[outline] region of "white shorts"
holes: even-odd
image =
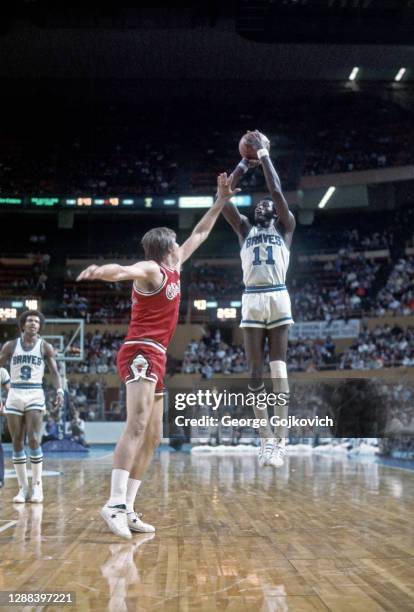
[[[46,411],[45,396],[42,388],[28,389],[23,389],[11,388],[8,393],[5,409],[6,414],[14,414],[22,417],[27,412],[33,410]]]
[[[287,290],[283,289],[284,290],[248,292],[244,293],[242,297],[242,319],[240,327],[248,327],[269,329],[288,324],[290,325],[294,323],[291,312],[291,304],[289,294]]]

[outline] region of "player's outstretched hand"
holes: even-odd
[[[217,184],[218,190],[217,195],[219,200],[225,201],[230,199],[239,192],[242,190],[240,188],[236,188],[232,191],[231,187],[233,176],[231,173],[228,177],[226,173],[221,173],[217,179]]]
[[[79,274],[76,280],[78,283],[78,281],[87,280],[94,280],[95,278],[94,274],[98,267],[98,266],[94,264],[89,266]]]
[[[268,148],[270,143],[269,139],[263,134],[258,130],[251,131],[253,132],[247,131],[246,138],[251,146],[257,151],[263,148]]]

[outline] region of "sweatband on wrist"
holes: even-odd
[[[257,155],[258,159],[261,159],[263,157],[267,157],[269,156],[269,152],[267,148],[262,148],[257,151]]]

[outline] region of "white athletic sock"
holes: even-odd
[[[32,486],[42,486],[42,475],[43,459],[43,455],[41,447],[36,448],[38,449],[31,449],[29,454],[31,463],[32,477]]]
[[[42,486],[42,472],[43,462],[38,462],[36,463],[31,463],[32,477],[32,486]]]
[[[29,487],[27,471],[27,460],[26,455],[24,450],[18,451],[13,450],[13,455],[12,459],[16,473],[19,486],[19,488],[22,488],[27,491]]]
[[[142,481],[130,478],[128,478],[127,490],[126,497],[127,512],[134,512],[134,504],[136,497],[138,491]]]
[[[119,469],[113,469],[111,476],[111,490],[110,497],[107,503],[108,506],[126,505],[126,498],[129,473],[127,470]]]
[[[274,394],[283,394],[283,397],[286,403],[283,405],[274,405],[274,415],[282,419],[287,419],[288,415],[290,394],[289,396],[289,386],[286,362],[279,360],[269,362],[271,373]],[[285,446],[288,439],[288,428],[280,426],[281,427],[275,427],[275,436],[279,445]]]
[[[26,463],[22,464],[14,464],[14,466],[16,473],[19,486],[19,488],[23,488],[24,490],[28,490],[29,486]]]

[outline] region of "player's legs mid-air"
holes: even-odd
[[[277,395],[281,394],[283,397],[283,402],[277,403],[274,408],[274,415],[282,419],[286,419],[288,415],[290,397],[287,370],[287,353],[289,325],[281,325],[268,330],[269,348],[269,360],[270,372],[272,380],[273,392]],[[275,449],[273,454],[271,463],[276,467],[283,464],[283,460],[286,453],[286,444],[288,437],[286,428],[281,426],[274,429],[275,441]]]
[[[263,380],[264,358],[264,352],[266,337],[269,342],[269,361],[273,392],[277,394],[283,394],[284,402],[274,406],[274,415],[283,418],[287,417],[289,402],[289,387],[287,375],[286,361],[289,325],[282,325],[268,329],[257,327],[243,327],[244,344],[249,371],[249,390],[258,394],[264,391],[265,387]],[[259,432],[261,440],[261,447],[259,451],[259,464],[277,467],[283,464],[283,459],[286,453],[286,431],[281,427],[274,429],[270,426],[268,410],[256,407],[254,411],[257,418],[266,419],[266,425],[260,427]]]
[[[159,410],[160,402],[155,399],[155,385],[153,381],[142,379],[129,382],[126,386],[127,419],[123,432],[116,446],[111,479],[111,491],[109,500],[100,512],[102,516],[112,531],[123,538],[131,539],[129,523],[138,531],[154,531],[153,527],[144,523],[132,522],[138,518],[134,511],[133,504],[140,485],[142,478],[161,436],[154,436],[153,432],[156,428],[152,425],[159,420]]]
[[[264,352],[266,337],[266,329],[258,327],[243,327],[244,344],[249,372],[249,380],[248,387],[249,391],[254,393],[258,396],[266,389],[263,381],[264,359]],[[269,417],[267,409],[255,405],[254,408],[255,417],[261,420],[266,419],[266,425],[262,425],[259,429],[259,433],[261,441],[261,447],[259,451],[259,463],[264,466],[265,456],[268,460],[274,449],[273,434],[269,421]]]

